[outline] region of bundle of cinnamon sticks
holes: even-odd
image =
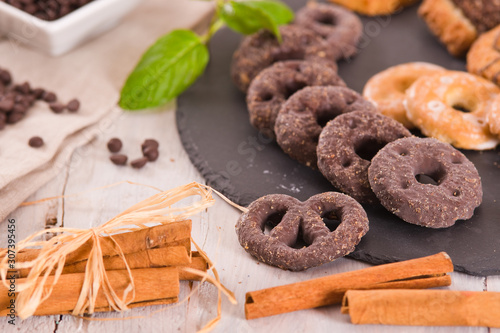
[[[186,220],[167,224],[99,238],[105,268],[110,285],[116,295],[120,298],[124,295],[128,295],[127,302],[129,308],[141,306],[172,303],[178,301],[179,287],[179,280],[201,280],[200,276],[187,272],[182,268],[189,267],[206,273],[208,266],[207,262],[197,251],[191,251],[191,220]],[[39,315],[64,314],[69,313],[74,309],[84,282],[86,268],[89,255],[94,244],[90,240],[67,256],[59,278],[49,297],[39,305],[34,314]],[[4,285],[0,283],[0,316],[11,315],[9,307],[12,298]],[[25,249],[16,254],[16,263],[30,262],[38,256],[41,250],[33,249]],[[94,306],[93,312],[112,311],[111,307],[101,288]],[[23,284],[30,271],[29,267],[18,270],[8,270],[7,279],[13,277],[16,284]],[[45,283],[46,287],[52,285],[55,272],[50,272],[50,276]],[[134,286],[134,292],[130,293],[131,275]]]

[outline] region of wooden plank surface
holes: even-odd
[[[343,259],[303,272],[292,273],[259,263],[247,254],[238,243],[234,228],[240,212],[218,199],[214,206],[193,219],[193,238],[209,255],[215,262],[223,283],[235,293],[239,304],[235,306],[223,299],[223,318],[214,332],[261,332],[265,331],[284,332],[372,332],[377,330],[387,332],[401,332],[402,327],[374,326],[355,326],[350,324],[348,316],[340,314],[340,306],[331,306],[248,321],[244,319],[244,296],[247,291],[271,287],[366,267],[370,265],[350,259]],[[193,181],[203,181],[190,162],[181,145],[175,129],[175,110],[170,106],[161,112],[151,113],[126,113],[120,117],[112,131],[95,140],[88,146],[76,152],[66,174],[62,174],[37,192],[30,200],[64,193],[69,194],[124,180],[128,180],[167,189]],[[86,320],[66,315],[31,318],[22,322],[18,319],[16,328],[11,327],[3,317],[0,321],[0,332],[30,332],[41,324],[40,332],[102,332],[107,330],[127,332],[169,332],[174,331],[193,332],[199,329],[216,314],[217,289],[206,283],[201,285],[196,282],[192,288],[200,288],[189,300],[177,305],[147,307],[134,309],[127,313],[113,314],[106,313],[96,314],[93,318],[123,318],[141,316],[145,318],[113,321]],[[19,238],[44,227],[46,216],[57,214],[59,223],[67,227],[89,228],[104,222],[129,206],[153,194],[153,190],[144,187],[125,184],[84,195],[19,209],[11,214],[23,227],[19,229]],[[160,158],[139,171],[128,167],[118,167],[110,163],[106,143],[111,136],[121,137],[124,142],[124,151],[131,157],[140,155],[140,143],[146,138],[157,138],[160,142]],[[451,289],[462,290],[485,290],[485,279],[453,272]],[[488,328],[438,328],[404,327],[405,332],[487,332]],[[500,290],[500,278],[488,277],[488,290]],[[185,298],[191,290],[188,282],[182,282],[180,299]],[[4,220],[0,228],[7,226]]]
[[[303,272],[292,273],[259,263],[244,251],[238,243],[234,228],[240,212],[218,199],[216,205],[193,219],[193,238],[214,261],[224,284],[237,295],[238,305],[233,305],[223,298],[222,319],[215,332],[352,332],[489,332],[488,328],[478,328],[359,326],[350,325],[348,316],[340,314],[340,306],[331,306],[248,321],[244,319],[244,297],[246,292],[362,268],[370,265],[350,259],[343,259]],[[180,143],[175,126],[174,105],[170,105],[154,112],[126,113],[119,117],[114,125],[88,145],[76,151],[71,161],[62,173],[28,199],[33,200],[59,195],[77,193],[104,185],[126,180],[168,189],[194,181],[203,182],[202,178],[191,164]],[[93,316],[94,320],[87,320],[66,315],[60,316],[33,317],[23,321],[17,318],[15,327],[8,324],[6,318],[0,318],[0,332],[195,332],[216,315],[217,290],[208,283],[201,284],[196,282],[192,286],[182,281],[179,299],[185,299],[193,289],[198,289],[189,300],[174,305],[137,308],[125,313],[101,313]],[[57,219],[57,226],[88,228],[97,226],[133,204],[155,193],[149,188],[125,184],[79,196],[57,200],[19,209],[10,214],[10,218],[15,218],[18,226],[17,239],[22,239],[33,232],[44,228],[47,220]],[[110,162],[106,144],[110,137],[120,137],[124,144],[123,152],[133,159],[140,156],[140,145],[145,138],[156,138],[160,143],[160,158],[139,170],[115,166]],[[500,291],[500,277],[481,278],[453,272],[451,289],[462,290],[489,290]],[[0,235],[5,234],[7,224],[4,220],[0,225]],[[7,237],[0,237],[0,246],[5,247]],[[127,317],[143,317],[126,320]]]

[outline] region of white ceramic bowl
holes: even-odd
[[[0,35],[6,35],[21,42],[42,50],[54,56],[62,54],[70,50],[85,41],[101,34],[116,25],[122,17],[133,9],[141,0],[95,0],[55,21],[44,21],[12,6],[0,1]]]

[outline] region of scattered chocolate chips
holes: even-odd
[[[141,168],[145,166],[145,165],[148,161],[147,157],[143,157],[136,159],[132,161],[130,163],[133,168]]]
[[[134,168],[138,169],[144,167],[147,162],[152,162],[157,160],[159,156],[159,152],[158,150],[159,144],[157,140],[151,139],[146,139],[141,146],[143,157],[134,160],[129,163]],[[115,153],[121,150],[122,146],[122,141],[117,138],[113,138],[108,141],[107,145],[108,149],[111,153]],[[122,154],[111,154],[110,159],[114,164],[119,165],[124,165],[127,161],[127,156]]]
[[[34,148],[38,148],[44,145],[44,142],[42,138],[38,136],[33,136],[35,137],[30,138],[28,143],[29,145],[30,146]]]
[[[66,108],[71,112],[76,112],[80,106],[80,102],[76,99],[70,100],[66,105],[57,101],[57,97],[55,93],[46,90],[42,88],[32,88],[29,82],[25,82],[21,84],[14,84],[11,73],[7,70],[0,68],[0,130],[4,128],[6,124],[14,124],[24,118],[29,110],[34,104],[36,100],[43,100],[49,104],[49,108],[55,113],[62,113]],[[22,0],[23,3],[30,0]]]
[[[40,19],[48,21],[54,21],[87,4],[94,0],[46,0],[42,1],[38,0],[0,0],[32,15]]]
[[[125,165],[128,159],[128,158],[126,155],[122,154],[114,154],[110,156],[110,160],[116,165]]]
[[[108,150],[113,153],[119,152],[121,149],[123,145],[121,140],[117,138],[113,138],[109,140],[107,144]]]
[[[70,100],[66,106],[66,108],[71,112],[75,112],[79,110],[80,104],[79,100],[75,99]]]

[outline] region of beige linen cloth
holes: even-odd
[[[56,93],[59,101],[65,103],[73,98],[78,98],[82,104],[78,113],[53,114],[45,102],[37,102],[23,120],[0,131],[0,221],[4,220],[8,214],[30,195],[67,167],[72,154],[76,148],[87,143],[99,134],[105,134],[122,111],[117,106],[120,90],[127,76],[138,61],[141,55],[157,38],[175,28],[199,28],[205,24],[211,15],[212,4],[200,1],[178,0],[144,0],[113,29],[94,39],[59,57],[52,57],[22,45],[11,38],[0,39],[0,67],[10,70],[15,83],[29,82],[32,87],[42,87]],[[29,138],[36,135],[42,137],[45,143],[43,147],[37,149],[27,146]]]

